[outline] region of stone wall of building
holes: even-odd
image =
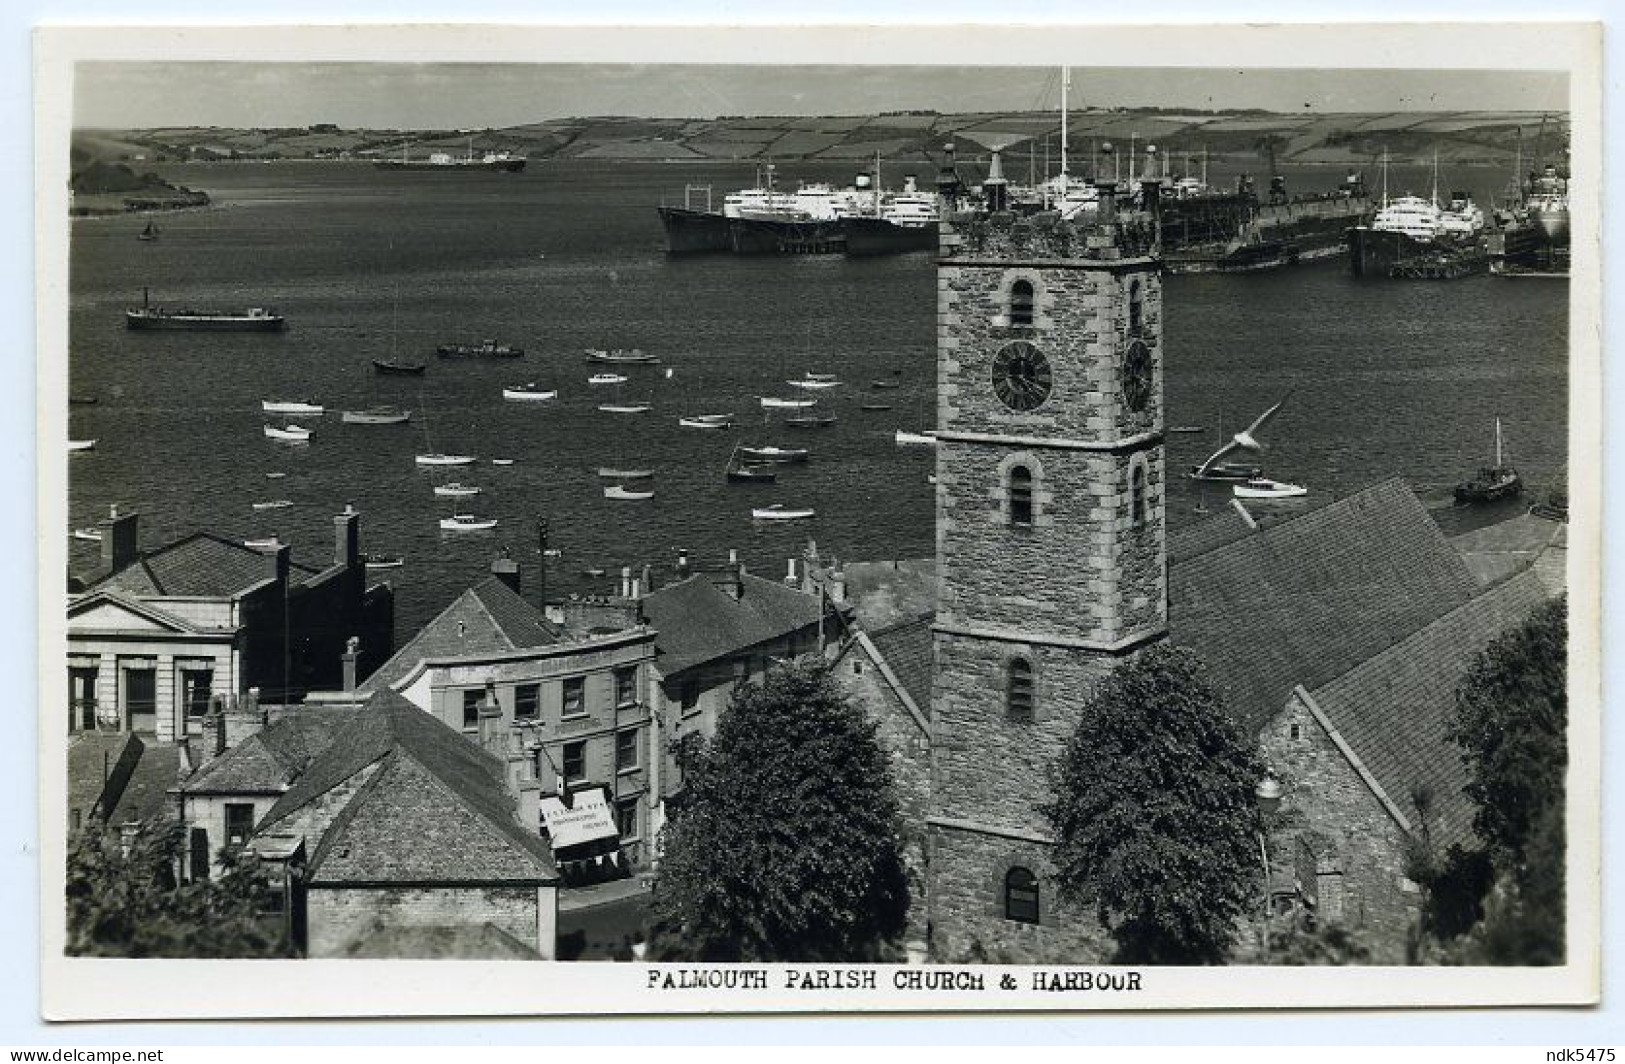
[[[930,835],[931,893],[929,915],[931,923],[930,954],[934,962],[1053,963],[1084,964],[1110,961],[1116,947],[1091,911],[1061,902],[1047,855],[1049,847],[1039,841],[956,828],[934,822]],[[1005,875],[1018,866],[1034,873],[1039,881],[1039,924],[1025,923],[1007,918]]]
[[[550,959],[554,954],[554,942],[540,940],[540,931],[551,918],[543,909],[541,895],[552,893],[547,888],[519,887],[444,886],[359,888],[312,887],[306,892],[307,952],[311,958],[341,957],[352,942],[376,929],[467,927],[475,930],[487,922]]]
[[[1330,858],[1338,863],[1341,874],[1341,924],[1360,932],[1379,963],[1404,963],[1407,942],[1416,923],[1421,898],[1415,884],[1406,877],[1406,834],[1302,701],[1296,695],[1260,734],[1264,756],[1271,772],[1283,786],[1282,808],[1274,820],[1280,827],[1272,839],[1271,854],[1291,855],[1296,834],[1314,832],[1329,842]],[[1337,912],[1323,911],[1323,917],[1337,920]],[[1398,804],[1409,800],[1402,796],[1388,796]]]

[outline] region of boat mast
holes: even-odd
[[[1438,175],[1438,153],[1436,147],[1433,153],[1433,167],[1432,178],[1431,201],[1436,208],[1439,204]]]
[[[1068,136],[1068,93],[1070,78],[1070,68],[1063,66],[1062,72],[1061,95],[1060,158],[1059,174],[1061,179],[1060,186],[1064,193],[1067,182],[1068,169],[1067,158]]]
[[[1388,187],[1388,178],[1389,158],[1388,149],[1385,147],[1383,151],[1382,162],[1382,204],[1385,209],[1388,205],[1389,194]]]
[[[873,196],[874,216],[878,219],[881,215],[881,152],[877,150],[873,178]]]
[[[1496,429],[1496,468],[1500,469],[1503,463],[1501,422],[1497,416],[1495,423]]]

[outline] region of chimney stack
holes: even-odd
[[[675,571],[678,581],[685,579],[690,575],[688,558],[686,549],[679,549],[678,551]]]
[[[211,720],[213,728],[213,755],[217,757],[225,754],[229,746],[227,721],[223,705],[214,705]]]
[[[334,534],[334,549],[333,564],[337,566],[354,567],[360,563],[359,536],[359,514],[352,505],[347,503],[343,512],[333,518]]]
[[[651,568],[649,564],[645,563],[642,567],[641,572],[641,588],[644,593],[648,593],[653,590],[652,573]]]
[[[784,579],[784,583],[791,588],[796,588],[799,583],[797,573],[797,565],[795,557],[788,558],[788,566],[786,575]]]
[[[621,567],[620,580],[620,589],[619,593],[620,597],[624,599],[631,596],[631,568],[629,565]]]
[[[110,572],[117,572],[133,563],[139,554],[138,538],[139,513],[119,514],[116,504],[110,507],[109,515],[99,523],[102,532],[101,549],[103,567]]]
[[[490,570],[493,575],[517,595],[522,593],[522,579],[519,565],[511,556],[508,550],[505,546],[498,557],[492,561]]]
[[[278,582],[286,586],[289,580],[291,557],[291,545],[278,542],[275,552],[274,563],[275,576]]]
[[[350,636],[346,642],[346,647],[342,657],[342,665],[343,689],[346,693],[355,691],[357,683],[357,663],[360,640],[357,636]]]

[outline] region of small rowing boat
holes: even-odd
[[[788,508],[781,504],[773,504],[766,507],[753,508],[751,512],[753,520],[775,521],[807,519],[815,516],[815,511],[811,508]]]
[[[315,416],[322,415],[325,409],[322,405],[304,401],[286,401],[262,400],[262,411],[266,413],[309,415]]]
[[[655,493],[651,490],[632,490],[619,485],[611,485],[603,489],[603,494],[606,499],[626,501],[640,501],[652,498]]]
[[[270,439],[288,442],[306,442],[312,434],[312,430],[290,423],[280,427],[268,424],[263,427],[265,436]]]
[[[294,506],[293,500],[282,499],[251,503],[251,508],[256,511],[261,511],[288,508]]]
[[[647,412],[652,408],[651,404],[645,403],[615,404],[599,404],[597,409],[602,412],[621,414],[639,414]]]
[[[512,466],[516,460],[510,458],[493,458],[491,461],[494,466]]]
[[[347,424],[370,424],[379,425],[408,423],[411,412],[390,406],[378,406],[362,410],[344,410],[341,415],[341,422]]]
[[[1275,499],[1301,497],[1308,495],[1308,489],[1304,486],[1281,482],[1260,477],[1256,477],[1235,485],[1232,490],[1235,497],[1246,499]]]
[[[415,463],[420,466],[438,467],[443,466],[462,466],[472,464],[476,459],[472,456],[437,453],[415,455]]]
[[[587,380],[587,384],[593,386],[618,385],[626,382],[629,378],[621,374],[609,373],[592,374]]]
[[[679,418],[678,423],[680,427],[702,430],[716,430],[730,428],[733,422],[733,414],[720,414],[716,415],[702,415]]]
[[[616,467],[600,467],[595,471],[598,477],[606,479],[631,480],[652,478],[653,470],[641,469],[624,469]]]
[[[786,399],[770,397],[762,397],[759,402],[763,408],[803,409],[817,405],[818,399]]]
[[[504,386],[502,390],[502,396],[504,400],[515,401],[542,401],[551,400],[557,397],[558,393],[557,389],[543,390],[534,381],[522,385],[512,386]]]
[[[832,379],[814,379],[810,377],[799,380],[790,380],[786,382],[789,386],[809,390],[819,390],[831,388],[838,386],[840,381]]]
[[[495,527],[499,521],[495,518],[481,518],[468,514],[458,514],[450,517],[439,519],[439,526],[442,531],[477,531],[488,530]]]
[[[807,462],[810,454],[807,448],[782,448],[775,445],[768,445],[759,447],[741,446],[739,452],[746,458],[782,464]]]
[[[834,424],[837,419],[835,415],[812,415],[810,416],[798,416],[785,419],[785,423],[788,427],[805,429],[810,428],[823,428]]]
[[[438,497],[453,497],[458,498],[475,496],[481,494],[481,489],[476,486],[462,484],[458,482],[452,482],[442,485],[438,485],[433,488],[434,495]]]

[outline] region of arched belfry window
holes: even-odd
[[[1131,523],[1134,528],[1144,527],[1146,520],[1146,473],[1144,464],[1137,462],[1132,466],[1130,488],[1130,501]]]
[[[1004,878],[1004,915],[1007,920],[1037,925],[1040,921],[1040,890],[1036,875],[1028,868],[1017,866],[1009,869]]]
[[[1009,469],[1008,478],[1009,518],[1011,526],[1031,527],[1034,522],[1034,487],[1032,471],[1026,466],[1017,464]]]
[[[1034,322],[1034,311],[1035,297],[1033,284],[1027,280],[1017,280],[1011,285],[1009,307],[1009,321],[1011,326],[1031,326]]]
[[[1136,280],[1131,283],[1129,293],[1129,335],[1136,336],[1141,335],[1143,318],[1143,306],[1140,282]]]
[[[1031,721],[1034,715],[1034,680],[1032,664],[1025,658],[1018,657],[1010,659],[1006,667],[1006,702],[1007,714],[1012,720]]]

